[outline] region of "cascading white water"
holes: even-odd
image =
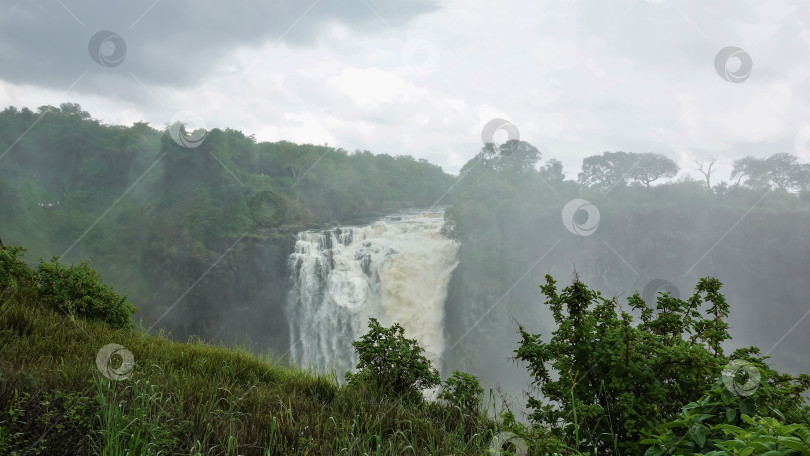
[[[443,223],[442,212],[416,212],[387,217],[368,226],[341,227],[328,233],[311,231],[298,233],[294,251],[289,260],[292,284],[288,300],[292,358],[301,365],[319,371],[335,370],[339,380],[343,380],[344,374],[356,366],[358,359],[351,343],[367,332],[368,317],[375,317],[386,327],[396,322],[403,326],[406,337],[418,340],[437,368],[441,369],[441,359],[444,348],[444,308],[449,280],[457,264],[458,244],[439,233]]]

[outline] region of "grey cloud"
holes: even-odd
[[[739,46],[751,55],[754,61],[754,71],[752,78],[771,81],[782,80],[790,69],[803,64],[810,55],[810,49],[801,37],[807,23],[809,1],[804,0],[771,5],[770,14],[763,16],[762,9],[766,4],[728,0],[709,2],[697,0],[651,2],[647,1],[624,0],[596,5],[587,4],[581,11],[584,27],[611,51],[627,57],[642,71],[666,71],[671,78],[702,77],[708,81],[714,78],[713,60],[718,51],[727,46]],[[601,47],[594,52],[605,52]]]
[[[86,70],[86,75],[74,90],[118,98],[144,97],[144,93],[132,75],[148,86],[188,87],[200,82],[217,60],[241,46],[257,46],[277,40],[291,46],[308,46],[317,44],[328,24],[341,23],[358,33],[386,32],[389,27],[400,27],[419,15],[434,11],[439,7],[431,0],[370,0],[347,2],[341,0],[248,2],[239,0],[231,2],[159,0],[150,10],[151,1],[63,1],[65,9],[58,3],[33,0],[0,4],[0,79],[17,84],[29,84],[64,91]],[[115,32],[126,41],[127,55],[121,65],[106,68],[95,63],[88,53],[88,42],[100,29]]]

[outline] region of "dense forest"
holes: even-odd
[[[142,309],[137,317],[149,328],[159,319],[159,327],[182,339],[194,334],[207,339],[256,343],[256,349],[284,352],[288,344],[285,319],[279,317],[289,276],[286,266],[293,235],[300,230],[384,215],[402,208],[432,206],[452,183],[453,178],[434,165],[408,156],[375,155],[367,151],[348,152],[331,146],[298,145],[287,142],[260,143],[239,131],[215,129],[205,133],[204,140],[194,148],[173,140],[172,128],[159,130],[141,122],[128,127],[103,124],[77,105],[68,103],[58,107],[44,106],[35,111],[10,107],[0,112],[0,144],[6,153],[0,163],[0,210],[3,214],[0,235],[6,243],[26,245],[31,261],[59,255],[65,263],[92,259],[95,266]],[[186,295],[184,294],[220,256],[222,263]],[[176,303],[183,311],[163,314]],[[34,122],[38,128],[25,132]],[[181,136],[194,137],[183,130]]]
[[[654,152],[600,152],[585,159],[577,178],[569,178],[560,161],[527,142],[486,143],[455,177],[423,159],[288,142],[263,143],[237,130],[186,131],[185,125],[105,125],[73,103],[29,109],[8,107],[0,113],[0,236],[5,246],[26,246],[2,250],[3,305],[8,307],[0,334],[8,338],[8,359],[54,383],[65,381],[73,395],[88,379],[77,367],[61,380],[20,354],[30,348],[47,366],[50,346],[27,347],[30,334],[44,334],[63,317],[37,306],[60,308],[66,300],[42,288],[47,283],[71,288],[70,276],[93,289],[102,276],[121,296],[106,288],[99,299],[135,305],[88,327],[93,339],[125,338],[140,358],[171,367],[176,379],[163,384],[204,404],[210,365],[184,364],[166,339],[245,347],[252,353],[229,354],[214,347],[177,344],[200,360],[216,359],[231,367],[215,374],[232,389],[249,395],[251,381],[276,385],[286,377],[290,390],[257,392],[248,406],[261,409],[265,395],[301,402],[312,419],[292,420],[292,408],[259,413],[263,424],[252,427],[229,414],[228,425],[204,421],[222,409],[194,409],[195,423],[165,423],[154,430],[165,447],[197,448],[193,439],[179,443],[191,427],[214,454],[263,454],[267,430],[279,424],[280,439],[269,446],[293,454],[317,454],[332,444],[326,437],[307,447],[304,436],[316,427],[349,438],[354,425],[364,427],[363,450],[395,455],[409,447],[417,454],[445,451],[479,455],[500,428],[531,443],[532,454],[704,454],[735,431],[742,442],[749,426],[786,439],[785,454],[810,454],[807,408],[801,398],[810,384],[807,377],[791,377],[808,371],[810,334],[794,327],[806,317],[810,278],[810,165],[785,152],[736,160],[730,182],[715,178],[710,163],[700,164],[701,180],[683,177],[675,161]],[[445,206],[443,235],[458,241],[459,252],[445,307],[446,358],[436,373],[422,359],[416,342],[402,338],[401,327],[384,328],[371,321],[369,334],[355,344],[363,363],[345,385],[302,372],[268,370],[252,356],[259,353],[282,358],[289,350],[289,335],[284,310],[290,278],[288,262],[296,232],[368,222],[403,209]],[[756,365],[764,380],[758,396],[729,395],[719,377],[735,358]],[[46,395],[36,405],[13,398],[26,376],[15,374],[0,395],[9,406],[49,411]],[[375,347],[403,342],[396,363],[410,366],[391,381]],[[442,385],[445,409],[423,404],[417,391]],[[394,392],[398,415],[383,424],[370,418]],[[65,359],[94,351],[89,346],[59,349]],[[412,423],[445,423],[443,438]],[[166,396],[174,417],[182,415],[184,401]],[[242,452],[230,448],[232,432],[241,436]],[[330,431],[324,422],[339,416],[342,423]],[[58,336],[65,341],[77,335],[62,327]],[[222,400],[239,409],[230,390]],[[144,366],[144,381],[160,375]],[[136,401],[137,391],[116,392]],[[356,402],[353,409],[342,408],[347,397]],[[747,454],[742,446],[722,454]],[[486,388],[494,406],[479,397]],[[0,432],[0,446],[14,439]],[[607,340],[618,343],[616,350],[604,348]],[[572,284],[560,290],[555,279]],[[595,372],[583,380],[571,376]]]

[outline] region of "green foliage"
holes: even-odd
[[[59,389],[54,390],[16,391],[5,390],[0,397],[0,455],[20,455],[24,454],[48,456],[55,455],[64,455],[89,454],[90,442],[88,436],[93,428],[93,412],[92,401],[80,392],[66,392]],[[5,380],[0,385],[7,386]]]
[[[583,160],[582,171],[579,175],[579,182],[586,186],[604,191],[617,186],[622,187],[632,181],[643,185],[649,188],[652,183],[662,178],[674,178],[680,169],[675,162],[663,155],[654,153],[620,152],[605,152],[601,155],[588,157]]]
[[[477,155],[461,168],[460,175],[466,175],[472,173],[503,173],[511,175],[516,174],[533,174],[542,154],[536,147],[524,141],[516,140],[511,140],[500,146],[490,143],[485,144]],[[562,173],[562,169],[560,164],[558,173]]]
[[[471,374],[459,371],[455,371],[452,376],[445,380],[442,392],[438,396],[439,398],[447,401],[451,404],[458,406],[467,414],[476,414],[480,412],[481,408],[482,397],[484,392],[477,377]]]
[[[26,249],[20,246],[9,246],[4,248],[0,248],[0,295],[10,295],[18,292],[23,288],[32,284],[34,280],[34,273],[22,259]]]
[[[615,299],[606,300],[575,277],[574,282],[559,293],[553,278],[546,275],[546,284],[541,287],[557,326],[549,342],[544,342],[539,334],[531,334],[520,328],[522,340],[514,358],[526,363],[533,380],[544,397],[530,396],[528,404],[533,422],[548,428],[570,446],[582,451],[603,454],[639,454],[638,440],[642,432],[677,414],[682,406],[699,398],[707,385],[712,385],[726,360],[720,344],[729,338],[725,318],[728,314],[728,306],[720,292],[720,282],[711,278],[700,279],[693,296],[684,301],[665,294],[659,297],[655,312],[638,294],[628,299],[629,305],[640,314],[640,323],[634,325],[632,316],[626,312],[617,313],[619,305]]]
[[[782,424],[779,418],[758,416],[752,417],[746,414],[737,414],[735,407],[725,407],[702,399],[698,402],[689,404],[678,418],[661,426],[659,430],[661,432],[641,441],[642,444],[651,445],[644,456],[681,455],[704,454],[713,456],[730,455],[810,455],[810,428],[805,424]],[[722,418],[720,424],[713,424],[718,418]]]
[[[132,316],[138,310],[124,297],[120,296],[111,286],[102,281],[101,275],[86,262],[81,262],[77,265],[66,266],[55,258],[49,263],[41,261],[37,269],[37,277],[39,296],[42,303],[55,309],[59,309],[68,314],[104,322],[114,328],[129,329],[133,327]]]
[[[369,332],[362,336],[361,339],[352,343],[359,356],[358,373],[347,372],[346,378],[350,384],[366,383],[372,385],[381,392],[394,394],[395,396],[416,398],[420,397],[422,390],[434,387],[440,384],[439,374],[427,358],[422,355],[424,350],[415,339],[407,339],[404,335],[404,329],[396,322],[389,328],[384,327],[374,318],[369,318]]]
[[[731,358],[749,361],[759,374],[759,383],[753,384],[749,395],[735,395],[726,383],[730,381],[744,382],[746,378],[727,377],[726,382],[719,378],[701,398],[684,406],[680,414],[649,431],[647,438],[641,440],[641,444],[649,446],[645,454],[649,456],[692,454],[740,454],[737,452],[717,452],[716,449],[740,450],[748,446],[758,447],[756,454],[764,454],[769,445],[761,447],[756,442],[759,436],[766,436],[785,431],[790,433],[801,428],[807,429],[810,424],[810,410],[802,395],[810,386],[810,375],[804,374],[795,377],[775,371],[766,365],[763,359],[757,357],[755,349],[740,349],[733,354]],[[748,442],[742,447],[731,441],[742,438]],[[780,425],[780,421],[796,424],[787,427]],[[733,440],[728,437],[733,434],[738,434]],[[745,433],[738,433],[742,428],[746,429]],[[769,438],[758,442],[765,443]]]
[[[756,347],[737,349],[730,358],[723,355],[722,342],[729,340],[727,319],[729,307],[720,291],[722,283],[713,278],[700,279],[691,298],[683,300],[662,293],[654,310],[637,294],[628,299],[628,304],[639,317],[638,324],[628,312],[617,313],[618,303],[591,290],[576,277],[571,285],[559,292],[553,278],[546,276],[546,284],[542,286],[557,327],[548,343],[520,327],[522,340],[514,358],[525,362],[543,397],[530,396],[531,419],[570,447],[587,454],[641,455],[647,448],[647,456],[705,453],[728,441],[729,426],[744,426],[746,415],[807,424],[809,409],[802,395],[810,388],[810,375],[791,376],[768,368]],[[728,385],[748,380],[749,370],[723,368],[731,359],[744,361],[755,366],[759,375],[750,374],[750,381],[760,381],[743,395],[733,395]]]
[[[775,189],[783,191],[791,190],[798,191],[805,191],[810,189],[810,163],[798,163],[798,158],[788,153],[776,153],[764,159],[749,156],[736,160],[730,177],[737,179],[737,184],[743,183],[747,187],[760,189],[765,188]]]
[[[707,453],[711,456],[741,455],[739,456],[766,455],[771,456],[806,455],[810,454],[810,431],[807,426],[798,424],[790,425],[784,425],[774,418],[752,418],[744,415],[742,418],[748,426],[744,429],[736,426],[728,425],[722,425],[716,426],[730,438],[715,445],[721,450]]]

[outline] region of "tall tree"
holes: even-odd
[[[626,185],[632,181],[640,183],[649,188],[653,182],[665,177],[674,177],[679,170],[676,163],[663,155],[654,153],[637,153],[621,151],[617,152],[605,152],[601,155],[588,157],[583,160],[582,172],[578,175],[581,184],[594,188],[603,189]]]
[[[799,163],[797,157],[787,153],[776,153],[765,159],[749,156],[735,161],[731,177],[737,179],[737,183],[752,188],[763,188],[776,189],[784,191],[793,190],[801,191],[810,187],[810,165]]]
[[[634,158],[632,154],[627,152],[620,151],[618,152],[605,152],[600,155],[587,157],[583,161],[582,171],[579,175],[579,183],[590,187],[607,189],[616,186],[623,186],[627,184],[629,178],[628,173],[632,168],[634,163]]]
[[[711,184],[711,176],[713,172],[713,168],[716,162],[716,157],[712,156],[708,164],[706,169],[704,170],[704,162],[695,161],[698,166],[697,170],[703,174],[706,181],[707,189],[710,190],[712,189]]]
[[[551,159],[546,162],[546,164],[540,168],[540,174],[546,181],[553,182],[561,182],[565,179],[565,174],[563,170],[563,166],[562,162],[556,159]]]
[[[646,153],[632,154],[636,160],[633,166],[629,172],[629,177],[635,181],[640,183],[649,188],[653,182],[662,178],[671,178],[678,174],[679,168],[675,162],[664,155],[650,152]]]
[[[462,175],[467,173],[474,169],[494,171],[504,171],[518,173],[526,173],[535,171],[542,154],[537,148],[527,142],[518,140],[511,140],[500,146],[493,143],[488,143],[484,145],[479,153],[472,159],[465,164],[460,171]]]

